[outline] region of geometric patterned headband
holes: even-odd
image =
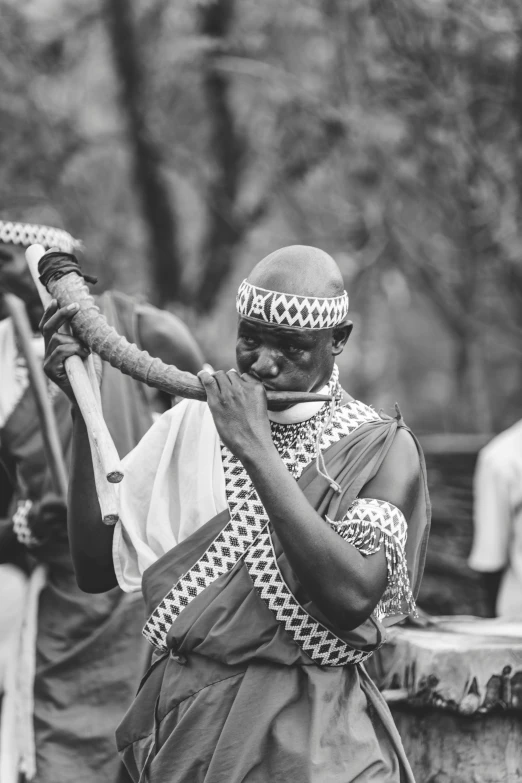
[[[340,296],[332,298],[312,298],[272,291],[254,286],[244,280],[239,287],[236,300],[236,308],[238,313],[245,317],[292,328],[307,329],[323,329],[335,327],[344,321],[348,313],[349,299],[346,291]]]
[[[33,244],[40,244],[47,250],[53,247],[57,247],[60,251],[73,254],[75,250],[82,249],[83,245],[81,241],[73,238],[69,233],[64,230],[47,226],[35,224],[29,224],[6,221],[0,221],[0,244],[12,244],[27,247]]]

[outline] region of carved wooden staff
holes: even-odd
[[[110,435],[102,413],[97,380],[92,356],[89,357],[87,368],[80,357],[72,356],[67,359],[64,364],[69,380],[88,430],[97,493],[103,520],[107,524],[114,524],[118,519],[118,500],[113,484],[122,480],[123,474],[118,453]],[[38,274],[38,263],[46,251],[41,245],[31,245],[26,252],[27,262],[44,306],[48,306],[51,300],[51,296],[40,282]]]

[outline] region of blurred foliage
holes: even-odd
[[[521,125],[522,121],[522,7],[517,0],[277,0],[177,0],[139,0],[131,4],[122,0],[0,0],[1,216],[63,225],[86,242],[88,262],[105,286],[113,285],[177,310],[186,319],[216,366],[232,366],[235,320],[233,304],[236,286],[256,261],[281,244],[313,243],[332,253],[342,267],[351,297],[355,333],[340,365],[346,387],[370,403],[388,408],[398,399],[410,424],[424,431],[488,432],[504,428],[521,415],[522,347]]]
[[[473,533],[473,478],[478,450],[488,441],[484,435],[473,435],[438,434],[420,437],[425,456],[432,511],[432,522],[424,574],[418,599],[420,606],[431,614],[470,614],[480,616],[488,616],[487,598],[480,575],[468,568],[467,561],[471,548]]]

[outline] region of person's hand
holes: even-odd
[[[64,539],[67,532],[67,507],[64,501],[58,496],[53,493],[46,493],[38,503],[33,503],[27,518],[27,523],[32,535],[42,544],[50,540]]]
[[[71,356],[76,355],[84,359],[89,355],[90,351],[81,341],[69,334],[62,333],[58,330],[70,321],[78,311],[78,303],[73,303],[61,308],[58,307],[58,302],[54,299],[45,311],[40,324],[40,328],[44,337],[45,345],[45,356],[43,368],[47,376],[57,385],[61,388],[73,403],[75,402],[74,394],[71,388],[64,365],[64,361]]]
[[[206,389],[208,403],[220,438],[233,454],[243,461],[249,457],[262,454],[264,448],[273,448],[273,444],[267,410],[266,392],[262,384],[246,374],[240,376],[234,369],[226,373],[222,371],[211,374],[205,370],[197,374]]]

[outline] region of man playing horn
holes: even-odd
[[[15,559],[14,548],[6,545],[18,537],[17,550],[25,552],[31,564],[44,564],[48,571],[35,616],[36,649],[32,650],[34,669],[34,716],[29,705],[22,736],[31,738],[34,726],[34,748],[20,747],[22,765],[35,751],[36,781],[40,783],[92,783],[122,781],[120,763],[114,744],[114,730],[131,701],[143,671],[147,650],[141,636],[143,605],[140,595],[123,594],[119,589],[97,596],[88,596],[77,587],[68,545],[65,502],[52,493],[34,394],[30,386],[26,364],[10,317],[0,321],[0,356],[2,376],[0,387],[0,457],[14,479],[14,494],[11,514],[1,532],[2,556]],[[176,317],[111,290],[96,299],[102,313],[125,336],[168,362],[180,362],[185,369],[196,373],[203,365],[201,350],[184,325]],[[0,222],[0,293],[12,293],[24,300],[34,333],[33,350],[43,362],[44,342],[37,329],[44,310],[23,254],[26,246],[34,242],[70,252],[79,245],[69,234],[50,227]],[[152,424],[154,408],[165,403],[149,396],[152,390],[103,364],[101,399],[109,430],[122,456],[132,449]],[[53,384],[48,385],[64,455],[70,452],[72,425],[69,399]],[[31,661],[21,660],[23,680],[30,676]],[[29,699],[33,699],[32,684],[28,685]],[[26,764],[25,773],[32,778]]]
[[[125,477],[120,486],[120,520],[113,529],[102,525],[90,464],[88,438],[80,414],[74,413],[74,440],[69,515],[70,535],[78,583],[94,593],[119,585],[125,592],[143,592],[149,617],[143,632],[156,651],[134,703],[117,731],[117,743],[133,780],[155,783],[347,783],[351,781],[414,781],[389,710],[361,665],[385,640],[387,626],[413,611],[422,573],[429,523],[429,507],[423,459],[417,442],[400,417],[382,416],[341,389],[335,359],[344,349],[352,328],[341,274],[333,259],[317,248],[294,246],[274,252],[258,264],[238,291],[237,372],[199,372],[208,403],[187,399],[165,414],[124,460]],[[86,355],[87,347],[57,331],[79,311],[75,305],[59,308],[55,301],[44,316],[47,374],[69,392],[62,362],[72,354]],[[332,402],[305,402],[276,411],[267,410],[267,391],[328,392]]]

